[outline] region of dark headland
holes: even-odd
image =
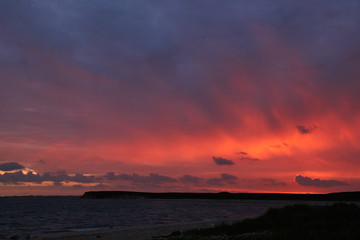
[[[226,199],[259,200],[289,200],[312,201],[360,201],[360,192],[344,192],[321,194],[297,194],[275,193],[230,193],[226,192],[212,193],[198,193],[176,192],[157,193],[149,192],[142,192],[120,191],[90,191],[84,193],[80,198],[87,199]]]

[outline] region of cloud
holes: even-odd
[[[70,177],[70,181],[84,183],[91,183],[95,182],[95,177],[90,175],[89,177],[89,175],[85,175],[78,173],[74,174],[76,175]]]
[[[220,157],[217,157],[213,156],[212,158],[216,164],[217,165],[234,165],[234,162],[231,160]]]
[[[247,152],[239,151],[240,152],[235,152],[235,154],[243,155],[247,155]]]
[[[109,172],[103,177],[106,179],[112,181],[112,180],[116,180],[117,178],[117,177],[114,172]]]
[[[299,184],[303,186],[312,186],[321,188],[325,188],[337,186],[349,186],[349,184],[345,182],[336,180],[321,180],[317,178],[313,179],[312,179],[309,177],[303,177],[302,175],[298,175],[297,177],[296,175],[295,181]]]
[[[81,184],[74,184],[76,185],[72,185],[71,188],[76,189],[82,189],[97,190],[102,190],[108,187],[107,185],[102,184],[98,184],[93,186],[89,186]]]
[[[70,182],[87,183],[91,183],[95,182],[95,176],[86,176],[82,174],[77,173],[74,175],[69,175],[64,171],[60,171],[53,173],[47,172],[42,175],[36,173],[32,171],[27,172],[29,173],[24,173],[21,171],[16,172],[7,172],[0,176],[0,181],[4,184],[13,184],[30,183],[30,182],[39,184],[43,182],[50,181],[54,182],[54,185],[61,185],[61,182]]]
[[[223,173],[220,178],[211,178],[206,181],[206,182],[208,185],[217,186],[223,186],[227,184],[231,184],[232,185],[236,184],[236,179],[237,181],[238,177],[229,174]]]
[[[188,184],[199,184],[202,179],[201,178],[190,175],[184,175],[178,179],[180,180],[178,181]]]
[[[26,168],[22,165],[16,162],[8,162],[0,164],[0,171],[8,171],[21,170]]]
[[[28,182],[39,183],[39,184],[43,182],[43,180],[41,176],[36,174],[36,173],[31,172],[31,171],[27,173],[23,173],[22,171],[19,171],[15,172],[5,173],[2,175],[0,175],[0,182],[4,184],[14,184],[16,185],[22,183]]]
[[[239,160],[244,160],[256,162],[261,160],[258,158],[246,157],[242,157],[244,158],[239,158]]]
[[[144,179],[130,174],[137,171],[142,173],[155,172],[154,166],[172,168],[169,177],[200,173],[204,176],[238,163],[238,158],[256,156],[276,159],[259,163],[256,158],[243,158],[244,161],[254,161],[253,168],[239,168],[239,176],[259,176],[260,172],[267,171],[263,176],[274,176],[299,169],[304,165],[314,168],[320,163],[311,161],[321,151],[326,151],[331,158],[331,151],[347,154],[348,150],[356,152],[360,142],[358,125],[360,96],[359,91],[360,62],[359,47],[360,38],[358,0],[280,1],[212,1],[210,5],[206,0],[190,1],[136,1],[0,1],[0,83],[0,116],[0,133],[1,159],[25,159],[33,164],[41,157],[49,162],[40,169],[57,169],[54,162],[63,169],[82,169],[74,172],[105,172],[123,168],[110,167],[115,163],[124,164],[125,179]],[[356,154],[345,160],[340,156],[331,160],[325,158],[324,171],[345,171],[351,167],[359,171]],[[287,141],[292,148],[282,152],[274,147],[268,152],[269,144]],[[322,134],[313,139],[296,139],[317,132],[307,123],[321,125]],[[87,157],[100,155],[109,160],[94,160],[94,164],[88,164]],[[240,150],[250,151],[248,155],[241,153],[235,157],[221,154]],[[212,164],[211,157],[203,158],[210,152],[223,156]],[[181,167],[174,165],[180,162],[186,163]],[[57,176],[66,180],[71,176]],[[193,167],[188,173],[187,164]],[[335,125],[339,131],[333,131]]]
[[[274,179],[268,178],[264,179],[262,179],[262,181],[264,184],[262,185],[267,186],[279,186],[284,187],[288,185],[284,182],[279,182]]]
[[[288,148],[289,147],[287,143],[283,142],[285,143],[279,144],[273,144],[269,145],[270,147],[279,149],[282,148]]]
[[[307,127],[303,125],[298,125],[297,127],[298,131],[302,134],[308,134],[312,132],[313,132],[313,130],[317,128],[316,126],[308,127]]]
[[[104,177],[105,179],[113,181],[116,180],[128,181],[132,183],[132,184],[141,185],[161,185],[167,183],[174,183],[178,181],[174,178],[168,176],[162,175],[155,173],[150,173],[148,176],[144,175],[140,175],[136,173],[131,174],[127,174],[123,173],[118,175],[112,172],[108,172]]]

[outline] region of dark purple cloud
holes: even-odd
[[[32,172],[29,172],[25,174],[21,171],[17,171],[19,172],[7,173],[0,175],[0,182],[6,185],[7,184],[14,184],[16,185],[25,182],[41,183],[45,180],[42,177]]]
[[[136,173],[131,174],[127,174],[123,173],[117,175],[112,172],[108,172],[104,177],[106,179],[111,181],[118,180],[127,181],[133,184],[148,185],[159,185],[167,183],[173,183],[177,182],[177,179],[168,176],[162,175],[155,173],[150,173],[148,176],[144,175],[140,175]]]
[[[289,147],[287,143],[283,142],[285,143],[279,144],[274,144],[268,145],[273,148],[279,148],[277,149],[284,148],[288,148]]]
[[[213,186],[223,186],[228,184],[233,185],[235,185],[238,178],[238,177],[229,174],[223,173],[220,178],[211,178],[206,181],[206,184]]]
[[[217,165],[234,165],[234,162],[231,160],[220,157],[217,157],[213,156],[212,158],[216,164]]]
[[[88,186],[81,184],[76,184],[70,187],[74,189],[79,189],[94,190],[103,190],[107,188],[108,188],[108,186],[103,184],[99,184],[92,186]]]
[[[245,157],[241,157],[243,158],[239,158],[239,160],[245,160],[255,162],[260,161],[260,159],[259,158]]]
[[[243,155],[247,155],[247,152],[239,151],[240,152],[235,152],[235,154]]]
[[[106,1],[63,1],[10,1],[0,2],[1,41],[0,46],[0,67],[9,80],[1,85],[0,114],[7,117],[1,120],[0,131],[10,137],[35,133],[47,140],[67,139],[75,135],[81,138],[90,135],[98,137],[107,132],[121,131],[101,125],[95,121],[87,122],[89,117],[103,116],[111,123],[112,116],[102,108],[91,108],[83,102],[94,103],[116,109],[115,115],[128,124],[137,123],[139,128],[156,127],[156,122],[146,117],[161,110],[151,96],[155,95],[168,100],[173,108],[174,123],[186,132],[207,130],[183,118],[185,101],[177,96],[187,96],[186,100],[194,104],[210,123],[220,125],[230,133],[234,126],[244,125],[242,119],[226,105],[220,103],[213,97],[215,88],[227,101],[236,104],[239,109],[250,103],[257,109],[262,109],[268,123],[275,130],[281,130],[281,121],[269,110],[274,101],[268,88],[273,80],[255,73],[271,73],[280,77],[277,84],[282,100],[289,103],[281,108],[285,116],[305,116],[311,113],[306,101],[288,91],[288,81],[298,81],[291,73],[291,62],[268,56],[262,56],[262,47],[257,45],[254,26],[264,26],[281,33],[284,38],[282,44],[298,49],[310,63],[316,73],[326,77],[327,84],[315,78],[314,83],[324,87],[325,96],[333,96],[335,83],[339,80],[340,74],[349,68],[346,59],[350,59],[355,67],[360,60],[354,52],[357,48],[360,36],[357,30],[360,19],[357,9],[357,1],[303,1],[294,5],[283,1],[270,1],[262,0],[245,4],[241,1],[216,2],[209,4],[205,1],[181,1],[159,4],[143,1]],[[239,88],[236,95],[227,74],[233,67],[253,75],[251,83],[258,86],[258,95]],[[352,88],[357,78],[355,73],[345,78],[341,75],[342,86],[357,98]],[[150,81],[142,75],[153,76],[158,82]],[[311,89],[307,89],[310,95],[316,93]],[[100,79],[108,79],[99,85]],[[283,64],[290,67],[280,68]],[[214,86],[210,89],[203,86]],[[134,107],[139,111],[133,112]]]
[[[0,171],[7,171],[20,170],[25,168],[24,166],[16,162],[8,162],[0,164]]]
[[[238,177],[225,173],[221,174],[221,176],[216,178],[212,178],[204,179],[194,176],[190,175],[184,175],[178,179],[163,175],[152,173],[148,175],[140,175],[136,173],[130,174],[120,173],[122,174],[116,174],[112,172],[109,172],[101,178],[110,181],[125,181],[130,183],[136,186],[147,186],[156,187],[165,186],[169,187],[172,186],[176,186],[177,183],[181,183],[200,186],[199,185],[221,186],[228,185],[235,185]]]
[[[301,175],[297,175],[295,179],[297,183],[303,186],[310,186],[322,188],[325,188],[339,186],[348,186],[349,184],[345,182],[336,180],[321,180],[317,178],[313,179],[309,177],[305,177]]]
[[[281,182],[271,178],[264,178],[266,179],[262,179],[263,185],[266,186],[279,186],[284,187],[288,185],[284,182]]]
[[[202,179],[198,177],[190,175],[184,175],[178,179],[180,180],[178,181],[188,184],[199,184]]]
[[[46,181],[50,181],[54,182],[54,185],[61,185],[61,182],[67,182],[90,183],[95,183],[95,176],[86,176],[82,174],[77,173],[74,175],[68,174],[64,171],[60,171],[52,173],[47,172],[42,175],[41,174],[37,174],[31,171],[27,173],[23,173],[21,170],[16,172],[10,172],[0,175],[0,182],[4,184],[18,184],[30,182],[35,183],[41,183]]]
[[[47,164],[45,160],[40,159],[39,161],[38,159],[38,163],[43,164]]]
[[[311,133],[315,128],[316,130],[316,126],[308,127],[307,127],[303,125],[298,125],[297,127],[298,131],[302,134],[306,134]]]

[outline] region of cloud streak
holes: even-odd
[[[218,186],[231,185],[235,185],[238,178],[238,177],[229,174],[223,173],[220,178],[211,178],[206,181],[206,185],[207,184],[211,186]]]
[[[140,175],[136,173],[130,174],[126,174],[124,173],[116,175],[116,174],[112,172],[109,172],[103,177],[107,180],[112,180],[110,181],[118,180],[128,182],[131,184],[135,185],[148,186],[153,186],[158,187],[165,184],[174,183],[178,181],[177,179],[168,176],[162,175],[155,173],[150,173],[148,176],[144,175]]]
[[[266,179],[262,179],[262,181],[265,187],[266,186],[277,186],[284,187],[288,185],[284,182],[281,182],[271,178],[264,178]]]
[[[216,165],[221,165],[219,166],[228,165],[234,165],[234,162],[232,160],[223,158],[221,157],[217,157],[213,156],[212,158]]]
[[[302,134],[308,134],[314,131],[315,128],[316,130],[316,126],[311,127],[307,127],[303,125],[298,125],[297,127],[298,131]]]
[[[243,158],[239,158],[239,160],[244,160],[248,161],[257,162],[261,160],[259,158],[245,157],[241,157]]]
[[[184,183],[187,184],[199,184],[202,180],[201,178],[194,176],[186,174],[179,178],[179,181]]]
[[[303,186],[313,187],[324,188],[328,188],[338,186],[348,186],[350,185],[346,182],[335,180],[321,180],[317,178],[311,179],[313,178],[307,177],[305,177],[301,175],[297,175],[299,176],[296,176],[295,181],[299,184]]]
[[[20,164],[16,162],[8,162],[0,164],[0,171],[7,171],[20,170],[26,168]]]
[[[62,182],[68,182],[89,183],[95,183],[95,176],[86,176],[82,174],[77,173],[73,175],[69,175],[64,171],[60,171],[53,173],[48,172],[43,174],[43,175],[35,173],[32,171],[25,173],[22,171],[17,171],[15,172],[7,172],[1,175],[0,176],[0,182],[4,184],[14,184],[16,185],[26,183],[33,183],[40,184],[44,182],[50,181],[54,183],[54,185],[61,185]]]

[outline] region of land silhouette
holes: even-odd
[[[255,200],[288,200],[311,201],[360,201],[360,192],[343,192],[320,194],[299,194],[277,193],[231,193],[227,192],[211,193],[203,193],[181,192],[166,192],[162,193],[146,192],[118,191],[90,191],[85,193],[80,197],[86,199],[107,199],[105,198],[114,199],[232,199]]]

